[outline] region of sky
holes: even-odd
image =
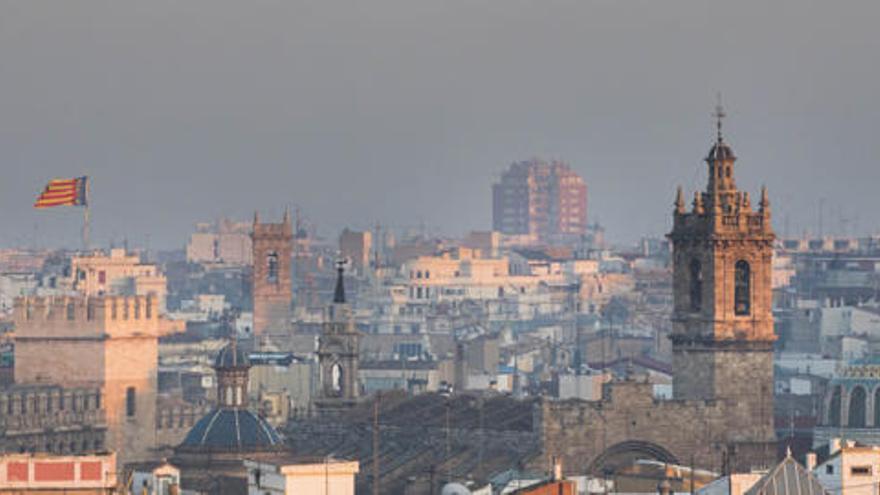
[[[669,231],[676,184],[690,193],[705,184],[705,156],[713,140],[715,95],[721,92],[727,114],[723,133],[737,155],[737,184],[756,196],[762,183],[768,187],[778,234],[816,233],[821,202],[825,234],[880,233],[878,126],[880,119],[880,36],[876,29],[880,3],[875,0],[836,2],[804,0],[761,1],[553,0],[266,0],[35,1],[0,1],[0,246],[77,246],[82,215],[78,209],[33,210],[33,201],[49,178],[90,175],[92,183],[92,239],[99,246],[122,240],[155,248],[182,248],[195,222],[227,216],[249,220],[257,209],[264,218],[279,218],[284,207],[297,207],[331,239],[342,227],[367,228],[378,222],[397,228],[426,225],[431,233],[454,235],[491,226],[491,184],[511,162],[536,157],[565,160],[588,181],[589,220],[602,222],[610,239],[623,243]]]

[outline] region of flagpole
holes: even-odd
[[[88,252],[90,247],[89,239],[90,221],[90,213],[89,182],[87,178],[86,178],[84,186],[84,215],[82,231],[82,242],[84,251]]]

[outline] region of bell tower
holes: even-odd
[[[724,114],[720,105],[716,109],[717,138],[705,160],[708,166],[708,183],[705,191],[696,191],[691,209],[686,208],[682,189],[678,188],[674,208],[674,225],[669,237],[673,246],[673,281],[674,299],[672,340],[673,344],[674,394],[675,399],[715,400],[726,402],[730,409],[731,430],[750,439],[773,438],[773,344],[775,340],[772,311],[771,266],[775,236],[771,224],[770,205],[766,189],[762,188],[760,202],[753,208],[749,194],[738,189],[734,177],[735,154],[722,137],[721,125]]]
[[[354,326],[350,307],[346,302],[344,283],[344,261],[337,261],[337,278],[333,302],[328,308],[323,328],[320,336],[318,353],[320,372],[319,399],[315,402],[318,408],[324,410],[338,409],[353,406],[359,397],[358,369],[359,365],[359,333]]]
[[[290,309],[292,297],[291,266],[292,242],[292,230],[289,212],[286,209],[281,223],[261,223],[258,214],[255,213],[252,234],[253,264],[253,334],[258,345],[268,333],[285,333],[290,327]]]

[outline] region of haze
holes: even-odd
[[[0,3],[0,189],[0,245],[77,246],[81,212],[71,209],[33,210],[32,203],[48,178],[89,174],[92,178],[93,240],[101,244],[124,238],[158,247],[181,247],[193,223],[226,215],[247,219],[255,209],[278,216],[285,205],[296,205],[330,237],[342,226],[367,227],[377,221],[397,227],[424,223],[432,232],[454,234],[491,227],[491,182],[510,162],[535,156],[567,160],[588,182],[590,219],[603,222],[612,240],[627,241],[668,231],[675,185],[682,184],[689,193],[704,184],[704,158],[713,138],[712,110],[720,90],[728,113],[724,133],[737,154],[739,186],[756,194],[762,182],[769,187],[777,232],[792,235],[817,228],[817,202],[825,200],[826,233],[860,234],[878,231],[876,184],[880,178],[877,139],[880,36],[877,32],[878,2],[478,1],[153,1],[147,2],[91,2],[7,1]]]

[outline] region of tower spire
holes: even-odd
[[[337,279],[335,289],[334,298],[333,302],[339,304],[345,304],[344,273],[344,269],[345,261],[341,259],[336,261],[337,275]]]
[[[713,116],[716,120],[717,140],[719,143],[723,141],[722,132],[722,122],[726,115],[723,108],[722,103],[722,99],[721,94],[719,91],[717,94],[717,101],[715,109]]]
[[[676,213],[681,214],[685,213],[685,205],[682,187],[679,185],[677,188],[675,203],[675,209]]]

